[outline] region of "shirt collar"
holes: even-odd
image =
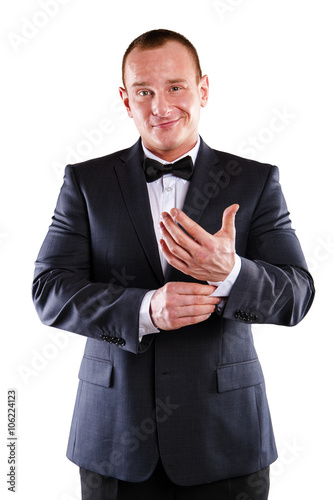
[[[191,156],[194,166],[199,151],[201,139],[198,135],[198,140],[195,146],[189,151],[180,157],[176,159],[172,162],[173,163],[187,156]],[[141,142],[145,157],[153,159],[160,162],[160,163],[165,164],[170,163],[162,159],[155,155],[150,151],[146,148],[141,139]]]

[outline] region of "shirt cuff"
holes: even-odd
[[[139,341],[141,342],[142,337],[147,334],[158,333],[159,331],[153,324],[149,312],[151,299],[156,290],[152,290],[147,292],[143,298],[140,309],[139,314]]]
[[[221,282],[208,282],[209,285],[213,285],[217,287],[215,291],[210,296],[224,297],[228,297],[241,269],[241,259],[236,253],[235,258],[235,262],[234,266],[232,270],[225,280]]]

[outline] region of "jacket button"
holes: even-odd
[[[258,319],[256,315],[241,310],[237,310],[234,314],[235,319],[239,319],[245,322],[254,322]]]
[[[116,337],[112,337],[104,335],[100,335],[101,340],[105,341],[109,343],[113,343],[115,345],[119,346],[123,346],[127,343],[126,342],[124,339]]]
[[[124,346],[126,343],[127,342],[123,339],[117,337],[113,337],[115,338],[112,338],[112,343],[113,343],[118,346]]]

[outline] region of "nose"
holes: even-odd
[[[152,111],[153,115],[161,117],[167,117],[169,113],[171,108],[167,96],[163,93],[155,93],[153,100],[152,107]]]

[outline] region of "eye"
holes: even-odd
[[[147,90],[140,90],[139,92],[138,90],[138,95],[141,96],[145,97],[146,96],[151,95],[151,92]]]
[[[171,87],[170,91],[173,92],[177,92],[175,91],[181,90],[182,87],[178,86],[174,86],[172,87]]]

